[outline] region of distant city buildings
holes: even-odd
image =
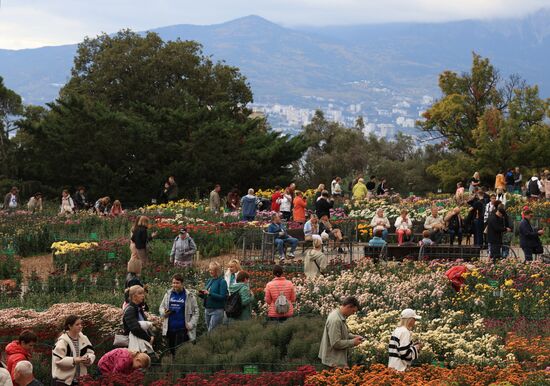
[[[416,137],[419,133],[415,127],[417,119],[421,118],[424,111],[434,102],[434,97],[427,95],[420,95],[415,98],[408,96],[401,96],[384,87],[372,87],[364,82],[354,82],[349,84],[353,86],[362,85],[375,95],[369,100],[356,102],[351,104],[327,98],[312,96],[304,96],[303,101],[295,104],[265,103],[255,103],[250,106],[254,112],[263,114],[268,120],[274,130],[290,134],[297,134],[303,126],[307,125],[311,122],[316,110],[320,109],[327,120],[336,122],[348,126],[353,126],[359,116],[363,116],[364,127],[363,132],[367,135],[371,134],[389,139],[393,138],[399,131]],[[386,93],[387,97],[381,98],[379,93]]]

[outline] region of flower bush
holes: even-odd
[[[72,243],[66,241],[61,241],[55,242],[50,247],[55,255],[63,255],[71,253],[76,253],[92,249],[98,246],[97,242]]]
[[[448,308],[454,293],[441,269],[431,269],[429,265],[417,262],[399,263],[393,262],[383,265],[375,264],[366,260],[353,269],[318,277],[310,280],[303,277],[297,278],[295,282],[297,290],[297,311],[301,313],[307,313],[311,312],[326,315],[334,308],[347,296],[357,296],[364,312],[379,310],[387,311],[401,309],[409,307],[421,310],[429,303],[429,317],[433,316],[438,317],[442,309]]]
[[[196,373],[187,374],[184,378],[180,378],[173,382],[166,380],[160,380],[150,383],[154,386],[167,386],[171,385],[184,386],[230,386],[235,385],[254,386],[258,385],[267,386],[294,386],[303,385],[306,377],[315,373],[315,368],[311,366],[301,366],[293,371],[284,371],[275,373],[271,372],[262,372],[258,374],[248,374],[230,373],[223,371],[212,374],[213,375]]]
[[[548,385],[548,374],[543,371],[525,371],[518,365],[512,365],[504,368],[490,367],[479,369],[473,366],[460,366],[454,369],[448,369],[427,365],[412,368],[405,372],[398,372],[383,365],[378,364],[369,367],[357,366],[350,369],[342,369],[331,371],[324,371],[306,378],[305,386],[330,386],[337,385],[360,386],[378,386],[382,385],[401,386],[487,386],[492,385],[537,386]]]
[[[549,269],[547,264],[540,263],[522,264],[513,259],[506,259],[495,265],[491,264],[479,264],[479,268],[466,275],[465,284],[458,295],[453,300],[453,307],[458,308],[470,313],[482,313],[493,318],[518,317],[543,318],[548,315],[547,311],[550,304],[550,284]]]
[[[449,367],[455,367],[462,364],[470,364],[478,366],[495,365],[504,365],[506,358],[506,353],[502,339],[495,335],[487,334],[483,328],[483,319],[475,315],[467,316],[461,311],[452,311],[446,310],[440,318],[422,320],[416,326],[413,339],[424,343],[424,347],[419,358],[416,363],[431,363],[435,360],[443,362]],[[364,317],[353,316],[348,319],[348,325],[351,331],[367,338],[354,352],[355,359],[354,363],[372,364],[377,363],[388,363],[388,342],[392,332],[398,324],[400,311],[384,311],[379,310],[370,312]]]

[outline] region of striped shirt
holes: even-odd
[[[399,326],[393,333],[389,342],[389,358],[388,367],[393,368],[399,371],[404,371],[411,365],[412,361],[418,358],[418,351],[411,341],[411,333],[405,326]]]
[[[73,344],[75,349],[74,358],[80,356],[80,350],[79,343],[79,339],[73,339],[73,338],[69,336]],[[80,378],[80,365],[78,364],[76,364],[75,369],[76,369],[74,379],[75,382],[79,376]]]

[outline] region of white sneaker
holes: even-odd
[[[293,259],[294,258],[295,258],[294,252],[293,254],[292,252],[288,254],[289,258]]]

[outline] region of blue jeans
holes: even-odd
[[[382,239],[386,241],[388,234],[388,230],[386,229],[385,228],[382,232]]]
[[[280,256],[284,256],[285,248],[285,243],[286,243],[290,244],[291,248],[291,249],[290,253],[294,253],[295,250],[297,246],[298,240],[292,237],[288,237],[284,239],[275,238],[274,242],[277,248],[278,252]]]
[[[243,221],[253,221],[255,220],[255,216],[247,216],[243,215]]]
[[[212,331],[215,328],[219,325],[223,323],[224,314],[224,310],[222,309],[216,309],[206,308],[205,311],[205,319],[208,332]]]
[[[449,229],[450,241],[450,245],[453,245],[455,238],[456,237],[458,237],[458,245],[461,245],[462,243],[462,238],[463,234],[462,233],[462,229],[459,228],[458,231],[451,229]]]

